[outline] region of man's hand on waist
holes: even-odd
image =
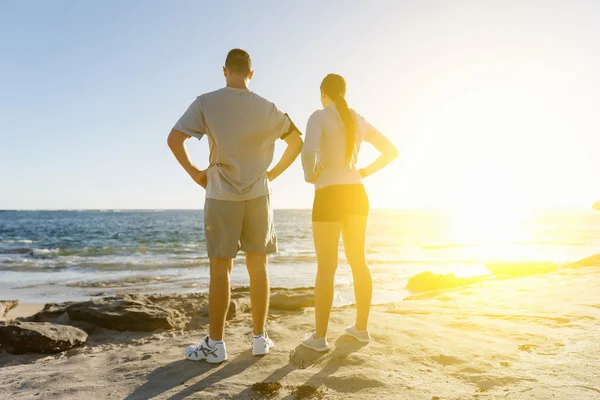
[[[201,170],[194,166],[192,166],[191,171],[190,169],[189,174],[194,181],[199,185],[205,189],[206,189],[207,185],[207,170]]]

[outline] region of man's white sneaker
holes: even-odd
[[[199,361],[204,360],[209,363],[220,363],[227,360],[226,346],[224,342],[218,342],[212,347],[209,346],[209,336],[206,336],[204,340],[200,344],[196,346],[188,346],[185,350],[185,355],[186,359],[194,361]]]
[[[252,342],[252,354],[255,356],[261,355],[265,355],[269,353],[271,348],[274,347],[273,341],[269,338],[267,333],[265,332],[259,336],[253,335]]]
[[[326,338],[315,338],[315,333],[310,333],[305,336],[305,340],[301,342],[301,345],[308,348],[318,352],[325,352],[329,350],[328,342]]]
[[[355,338],[360,342],[365,343],[369,343],[371,339],[371,337],[368,330],[366,330],[360,331],[356,329],[355,325],[352,325],[352,326],[345,328],[345,333]]]

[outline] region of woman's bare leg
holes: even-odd
[[[365,241],[367,222],[367,217],[363,216],[353,215],[346,218],[342,226],[342,233],[346,257],[352,270],[357,312],[356,325],[356,329],[361,330],[366,330],[369,316],[373,289],[371,272],[366,261],[365,252]]]
[[[338,262],[338,246],[341,228],[341,222],[313,222],[313,235],[318,263],[318,268],[315,285],[315,325],[316,327],[315,338],[321,338],[326,336],[328,325],[334,294],[334,280]]]

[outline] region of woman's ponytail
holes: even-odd
[[[353,162],[354,158],[356,141],[356,122],[345,98],[346,90],[346,82],[342,76],[334,74],[329,74],[323,79],[321,86],[321,90],[334,101],[337,110],[346,128],[346,157],[349,162]]]

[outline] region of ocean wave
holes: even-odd
[[[138,269],[149,270],[167,268],[188,268],[205,267],[209,265],[209,260],[203,248],[195,247],[195,243],[184,243],[173,249],[166,247],[114,247],[54,248],[34,248],[28,247],[6,248],[0,248],[0,255],[8,255],[1,262],[12,265],[0,265],[1,270],[45,270],[63,268],[85,268],[101,270],[134,270]],[[409,265],[408,270],[425,270],[447,265],[465,265],[470,266],[485,263],[492,265],[501,264],[503,260],[490,259],[486,260],[462,259],[458,253],[456,258],[451,254],[446,257],[437,257],[433,254],[425,252],[419,254],[409,253],[386,253],[370,254],[368,258],[369,264],[376,269],[402,268]],[[274,266],[281,265],[316,265],[317,260],[314,251],[301,249],[295,249],[282,252],[270,257],[270,264]],[[341,265],[347,264],[344,253],[340,252],[339,260]],[[518,263],[515,267],[531,265],[530,262]],[[27,262],[40,265],[31,265],[22,266],[18,264]]]
[[[140,268],[144,269],[163,268],[191,268],[209,265],[209,259],[204,251],[185,249],[174,251],[152,248],[117,248],[113,247],[76,249],[44,248],[32,248],[21,247],[17,248],[0,249],[0,255],[21,256],[13,259],[7,259],[12,263],[40,260],[39,262],[51,263],[72,268],[121,269],[133,269]],[[379,258],[374,253],[368,259],[369,264],[374,267],[388,267],[409,265],[420,266],[436,266],[454,264],[468,265],[479,264],[479,261],[448,257],[449,258],[430,257],[426,255],[380,254]],[[292,252],[270,256],[269,261],[271,265],[312,265],[317,263],[316,255],[312,252],[301,251],[296,254]],[[340,265],[348,264],[343,251],[339,256]],[[244,258],[241,253],[239,258]]]
[[[460,264],[477,264],[477,261],[458,259],[446,259],[426,258],[424,257],[419,259],[417,258],[402,258],[392,259],[394,258],[386,259],[367,259],[369,265],[405,265],[409,264],[414,265],[437,265]]]
[[[33,251],[32,250],[31,248],[11,248],[9,249],[0,249],[0,254],[29,254]]]
[[[516,246],[587,246],[593,243],[588,239],[583,240],[557,240],[555,241],[551,240],[529,241],[513,241],[491,242],[454,243],[424,244],[420,245],[419,247],[424,250],[460,249],[474,247],[483,247],[493,245]]]
[[[46,259],[47,258],[53,258],[58,257],[60,249],[56,248],[55,249],[35,248],[36,249],[31,249],[31,251],[30,255],[34,258]]]
[[[420,258],[412,257],[407,258],[400,254],[379,254],[381,258],[374,257],[374,254],[367,258],[369,265],[405,265],[409,264],[422,265],[442,265],[459,263],[462,264],[473,264],[478,263],[475,261],[456,258],[449,258],[443,259],[431,257],[424,255]],[[316,254],[312,253],[305,253],[297,255],[283,255],[279,254],[270,256],[269,260],[271,264],[313,264],[317,262]],[[340,264],[347,263],[344,252],[340,252],[339,257]]]
[[[30,244],[34,243],[34,241],[29,239],[7,239],[0,241],[1,243],[14,244],[16,243],[21,244]]]
[[[45,262],[27,262],[27,260],[12,260],[0,262],[0,271],[6,271],[37,272],[67,270],[82,270],[113,271],[123,271],[129,270],[134,271],[143,270],[147,271],[169,269],[182,269],[207,268],[210,264],[208,259],[192,260],[162,261],[149,262],[141,260],[130,262],[113,261],[101,262],[77,262],[66,263],[55,257],[43,257],[36,260]]]
[[[312,263],[316,263],[316,255],[281,255],[277,254],[277,255],[270,256],[270,263],[275,264],[279,263],[282,264],[289,264]]]
[[[210,263],[208,259],[201,259],[199,260],[189,260],[167,261],[146,262],[142,261],[134,262],[89,262],[78,263],[73,267],[78,268],[88,268],[102,270],[145,270],[168,269],[208,267]]]
[[[173,277],[163,276],[133,276],[125,278],[95,281],[85,280],[68,282],[65,286],[83,288],[114,288],[131,287],[142,286],[160,283],[175,282],[183,279],[174,279]]]
[[[63,265],[49,264],[40,264],[22,263],[16,264],[8,263],[2,262],[4,263],[0,263],[0,271],[23,272],[40,272],[59,271],[64,270],[69,268]]]
[[[52,249],[40,248],[18,247],[20,248],[6,248],[0,249],[0,254],[13,255],[28,255],[34,258],[43,259],[51,258],[55,258],[59,256],[60,249],[56,248]]]
[[[484,245],[486,244],[481,243],[475,244],[477,243],[443,243],[441,244],[424,244],[419,246],[421,249],[426,250],[436,250],[445,249],[464,248]]]
[[[86,257],[91,257],[104,256],[115,255],[119,253],[120,249],[112,247],[94,248],[90,248],[86,247],[79,249],[60,249],[59,254],[61,256],[70,256],[74,255]]]
[[[134,256],[151,254],[164,255],[194,255],[202,257],[206,257],[206,251],[197,247],[183,246],[176,246],[172,248],[160,246],[156,247],[120,247],[107,247],[98,248],[89,247],[79,248],[36,248],[28,247],[6,248],[0,248],[0,254],[17,254],[28,255],[34,258],[51,258],[75,256],[93,258],[99,258],[109,256]]]
[[[174,255],[189,254],[205,255],[205,251],[200,251],[200,247],[195,247],[188,245],[164,246],[153,246],[125,247],[113,247],[91,248],[87,247],[76,249],[60,249],[59,254],[61,256],[101,257],[106,256],[116,255],[131,256],[147,254],[170,254]]]

